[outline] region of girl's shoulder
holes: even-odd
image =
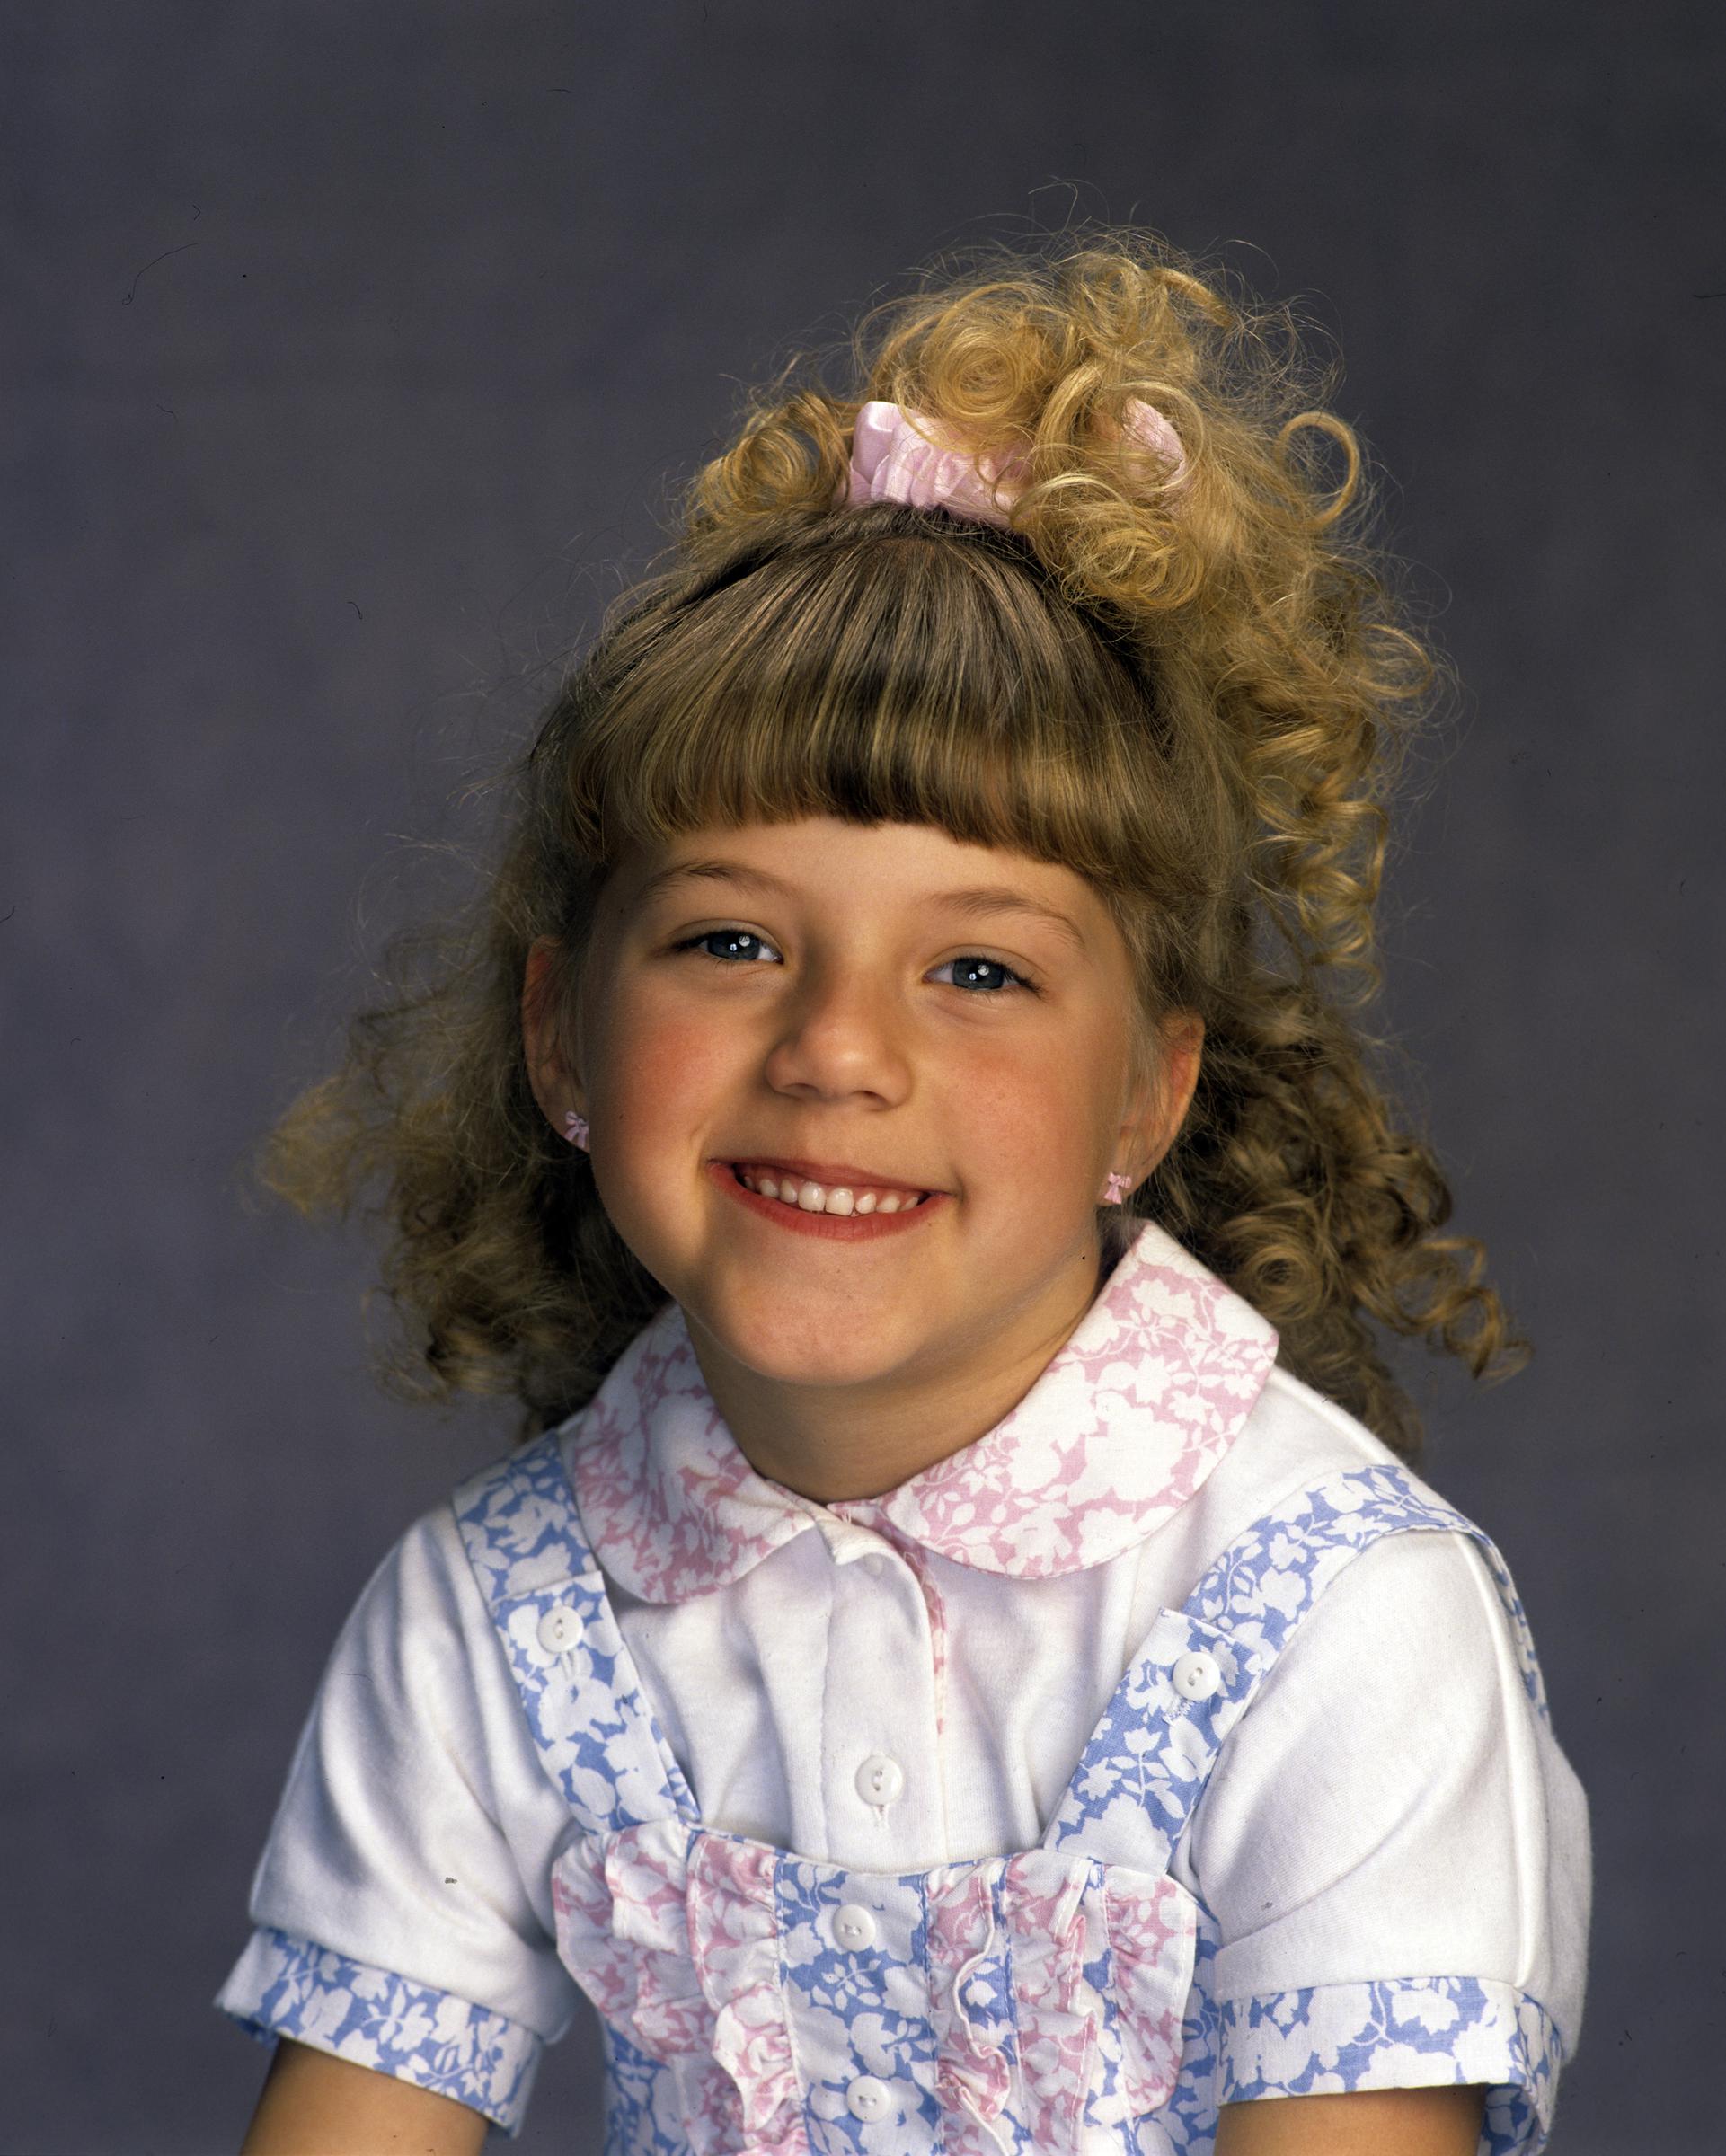
[[[1393,1521],[1484,1541],[1481,1529],[1353,1415],[1279,1364],[1271,1366],[1258,1399],[1225,1453],[1174,1524],[1197,1568],[1216,1562],[1244,1539],[1279,1524],[1286,1534],[1298,1534],[1303,1519],[1312,1524],[1337,1504],[1368,1512],[1387,1528]]]
[[[1228,1451],[1146,1554],[1159,1576],[1160,1600],[1241,1631],[1244,1644],[1275,1661],[1288,1659],[1311,1670],[1332,1658],[1375,1655],[1389,1639],[1421,1640],[1431,1674],[1468,1673],[1469,1685],[1485,1696],[1507,1684],[1541,1720],[1547,1710],[1533,1637],[1507,1560],[1490,1534],[1350,1414],[1293,1374],[1278,1365]],[[1281,1682],[1299,1685],[1292,1669]]]

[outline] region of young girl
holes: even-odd
[[[553,702],[522,769],[519,813],[474,941],[442,976],[360,1025],[347,1069],[305,1099],[276,1135],[274,1181],[305,1204],[385,1181],[395,1233],[386,1275],[438,1389],[513,1390],[539,1435],[409,1532],[365,1591],[330,1664],[256,1879],[252,1936],[221,2003],[279,2047],[246,2151],[465,2150],[521,2119],[536,2057],[588,1996],[605,2025],[609,2156],[1367,2151],[1385,2156],[1538,2150],[1580,2019],[1589,1892],[1584,1801],[1551,1735],[1527,1628],[1493,1546],[1406,1468],[1417,1433],[1368,1321],[1500,1373],[1518,1350],[1428,1148],[1397,1126],[1352,1013],[1371,992],[1387,776],[1430,670],[1359,542],[1360,474],[1348,428],[1301,404],[1287,333],[1131,233],[925,285],[865,331],[855,391],[776,393],[697,480],[670,569],[629,597]]]

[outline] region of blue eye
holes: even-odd
[[[765,950],[774,948],[751,932],[726,928],[704,932],[678,942],[674,948],[679,952],[696,950],[711,942],[722,941],[735,945],[742,943],[752,944]],[[703,954],[722,963],[730,962],[718,953],[704,950]]]
[[[1005,976],[1005,983],[998,985],[972,980],[966,983],[955,980],[954,986],[964,985],[977,996],[995,997],[1010,992],[1006,984],[1015,984],[1036,994],[1032,984],[1004,963],[976,955],[966,955],[943,964],[975,974],[979,969]]]

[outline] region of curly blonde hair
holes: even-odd
[[[1421,1338],[1491,1378],[1525,1361],[1474,1239],[1440,1233],[1453,1200],[1432,1151],[1399,1125],[1359,1014],[1381,985],[1374,933],[1392,781],[1438,676],[1368,539],[1369,499],[1351,429],[1322,408],[1288,312],[1264,309],[1145,233],[1114,231],[935,269],[856,331],[851,386],[836,394],[801,361],[747,405],[731,446],[693,480],[672,548],[568,673],[515,777],[515,811],[491,884],[422,981],[355,1021],[343,1067],[297,1100],[266,1144],[264,1180],[305,1209],[345,1206],[374,1188],[391,1228],[383,1283],[408,1325],[394,1373],[415,1390],[514,1392],[537,1427],[573,1412],[666,1297],[606,1217],[587,1162],[549,1132],[527,1084],[518,1017],[526,956],[540,937],[559,948],[548,990],[567,1022],[599,889],[623,851],[711,826],[817,817],[919,822],[1075,870],[1097,888],[1134,959],[1145,1057],[1164,1012],[1194,1010],[1207,1028],[1199,1087],[1177,1142],[1125,1207],[1101,1214],[1106,1266],[1144,1217],[1155,1220],[1276,1324],[1284,1365],[1412,1456],[1420,1421],[1370,1329]],[[1027,480],[1005,529],[894,503],[844,508],[853,420],[867,398],[910,407],[980,454],[1017,454]],[[1183,474],[1136,457],[1121,424],[1129,398],[1155,405],[1182,438]]]

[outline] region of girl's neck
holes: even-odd
[[[704,1381],[740,1451],[758,1475],[822,1505],[878,1498],[985,1436],[1022,1401],[1083,1319],[1101,1288],[1100,1262],[1093,1262],[1075,1282],[1075,1293],[1042,1328],[1020,1339],[988,1342],[982,1351],[945,1372],[853,1387],[800,1385],[766,1377],[736,1360],[698,1321],[689,1318],[690,1337]]]

